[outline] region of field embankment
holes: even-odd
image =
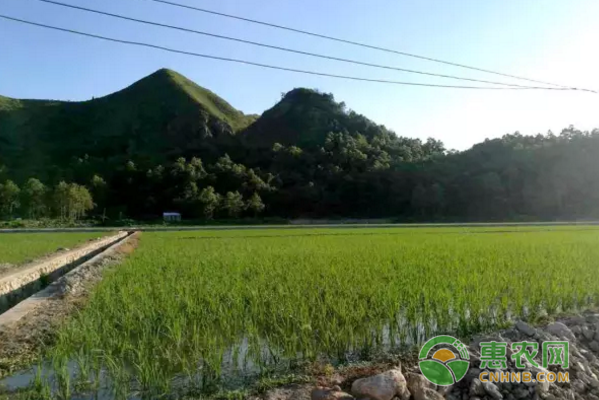
[[[38,260],[6,270],[0,276],[0,313],[5,311],[24,298],[38,291],[64,274],[77,265],[102,251],[114,243],[127,236],[127,232],[120,232],[115,234],[99,238],[71,250],[65,249]]]
[[[115,231],[115,229],[100,232],[96,231],[92,232],[66,232],[49,235],[41,232],[25,232],[21,231],[9,232],[5,234],[0,233],[0,276],[4,274],[9,270],[21,264],[32,261],[51,254],[59,249],[71,248],[79,246],[86,242],[108,234]]]
[[[18,368],[22,368],[45,350],[46,346],[50,345],[56,341],[55,333],[64,319],[83,307],[93,287],[100,281],[104,270],[119,263],[126,256],[133,252],[137,245],[139,238],[139,233],[130,234],[124,233],[91,243],[95,249],[86,248],[88,253],[74,262],[74,268],[41,290],[4,313],[0,315],[0,376],[4,376]]]

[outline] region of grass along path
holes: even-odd
[[[53,252],[60,248],[71,248],[92,239],[105,236],[110,234],[110,232],[88,232],[86,233],[28,233],[0,234],[0,264],[19,264],[30,261]]]

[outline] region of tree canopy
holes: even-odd
[[[405,138],[338,103],[332,95],[309,89],[294,89],[258,118],[245,116],[216,95],[171,72],[159,72],[118,93],[86,103],[43,103],[0,98],[0,211],[3,216],[81,218],[87,215],[115,218],[125,216],[138,219],[159,217],[163,211],[180,211],[185,218],[204,219],[266,216],[288,218],[391,218],[407,221],[451,221],[580,219],[599,217],[599,130],[584,132],[569,126],[559,134],[527,136],[516,133],[480,143],[465,151],[448,151],[440,140]],[[18,140],[32,139],[29,148]]]

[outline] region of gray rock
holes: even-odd
[[[441,394],[430,388],[425,388],[421,393],[420,391],[418,396],[414,395],[414,399],[417,400],[444,400],[444,398]]]
[[[571,385],[575,392],[580,393],[585,393],[586,391],[586,387],[584,383],[578,380],[574,380],[576,381],[571,381]]]
[[[523,386],[519,386],[514,389],[513,393],[517,400],[518,399],[525,399],[529,397],[529,392],[527,388]]]
[[[565,338],[571,341],[575,341],[576,339],[574,335],[570,329],[567,326],[560,322],[556,322],[554,323],[549,325],[544,329],[550,333],[560,338]]]
[[[542,398],[544,398],[549,392],[550,387],[551,383],[546,380],[544,381],[546,382],[537,382],[534,384],[535,392]],[[548,370],[540,366],[538,367],[533,367],[531,372],[532,372],[534,377],[536,378],[536,376],[539,372],[543,372],[547,377]]]
[[[470,396],[483,396],[487,393],[486,392],[482,383],[479,378],[474,378],[476,379],[473,379],[469,389],[469,392]]]
[[[587,387],[592,386],[592,380],[590,376],[587,374],[582,372],[577,374],[576,379],[577,379],[584,383]]]
[[[584,349],[579,349],[580,352],[583,357],[589,362],[594,363],[597,358],[592,352]]]
[[[502,400],[503,396],[496,385],[490,382],[482,382],[482,384],[487,395],[491,397],[492,399],[497,400]]]
[[[585,338],[590,341],[591,340],[593,340],[594,334],[593,330],[591,329],[587,326],[583,326],[582,329],[582,333]]]
[[[350,394],[343,392],[338,386],[334,386],[336,387],[330,388],[318,387],[312,390],[310,396],[311,400],[355,400]]]
[[[569,317],[568,320],[569,325],[584,325],[586,322],[586,320],[581,316],[574,315]]]
[[[347,393],[343,392],[339,386],[333,386],[332,388],[322,387],[318,387],[314,388],[311,392],[311,400],[353,400],[353,396]]]
[[[574,343],[570,342],[570,346],[569,346],[571,358],[574,359],[581,359],[581,361],[584,361],[584,357],[581,353],[578,348]]]
[[[594,340],[589,343],[589,346],[594,352],[599,353],[599,342],[598,342]]]
[[[520,331],[529,336],[533,336],[536,332],[536,330],[532,327],[523,321],[519,320],[516,324],[516,328]]]
[[[430,382],[423,376],[419,374],[413,373],[406,373],[407,384],[407,388],[412,395],[415,400],[423,400],[434,399],[437,397],[431,397],[434,396],[428,392],[436,390],[436,386]],[[436,398],[444,398],[441,394],[435,392],[439,397]]]
[[[574,400],[576,396],[573,390],[574,389],[568,389],[562,392],[562,398],[568,400]]]
[[[437,388],[437,392],[443,396],[448,396],[451,391],[452,391],[453,387],[452,385],[448,386],[438,386]]]
[[[471,367],[468,371],[466,375],[465,380],[468,382],[472,381],[472,379],[479,377],[481,370],[477,368],[473,367]],[[480,365],[480,363],[476,361],[471,359],[471,366],[474,365]]]
[[[583,372],[586,370],[584,364],[578,361],[573,361],[571,365],[573,369],[577,371],[581,371]]]
[[[367,397],[373,400],[390,400],[397,395],[402,400],[408,400],[410,397],[410,392],[408,391],[406,379],[398,368],[376,375],[360,379],[354,381],[351,388],[351,392],[356,398]]]
[[[264,400],[309,400],[313,387],[310,385],[289,385],[289,386],[277,388],[272,389],[266,392],[264,396]]]

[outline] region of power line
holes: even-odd
[[[453,66],[492,74],[510,78],[548,85],[575,90],[587,91],[597,93],[597,92],[589,89],[577,88],[572,88],[562,85],[503,73],[466,65],[419,55],[368,44],[311,32],[290,27],[266,22],[224,13],[197,7],[186,5],[165,0],[146,0],[174,6],[219,16],[243,21],[270,27],[280,29],[314,37],[371,49],[400,55],[424,60]]]
[[[336,61],[383,69],[392,70],[423,75],[460,80],[506,86],[515,87],[531,87],[529,86],[476,79],[421,71],[377,64],[315,53],[273,45],[248,40],[201,31],[150,21],[135,18],[74,5],[51,0],[36,0],[38,1],[51,4],[107,16],[143,24],[162,27],[211,37],[226,40],[292,53]]]
[[[426,87],[446,88],[463,89],[496,90],[550,90],[567,91],[576,89],[564,88],[532,87],[492,87],[470,86],[444,85],[376,79],[333,74],[292,68],[263,64],[245,60],[215,56],[211,55],[187,51],[146,43],[114,38],[44,24],[20,19],[0,14],[0,18],[26,24],[45,28],[108,41],[131,45],[146,47],[179,54],[235,63],[255,66],[265,68],[305,74],[350,80],[391,84]]]

